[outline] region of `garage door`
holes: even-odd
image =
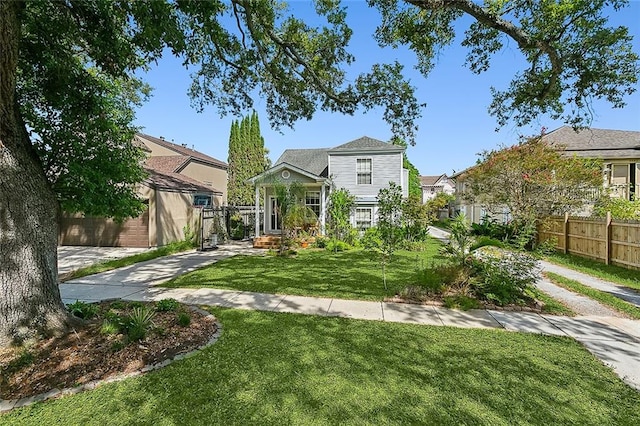
[[[140,217],[131,219],[119,224],[110,219],[90,217],[82,217],[78,215],[70,216],[63,216],[60,226],[59,245],[72,245],[106,247],[149,247],[149,214],[147,209]]]

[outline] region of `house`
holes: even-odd
[[[434,176],[420,176],[421,187],[422,191],[422,204],[433,198],[439,193],[453,194],[455,190],[454,182],[444,174]]]
[[[542,140],[563,150],[565,155],[600,159],[604,162],[603,177],[603,187],[610,190],[612,196],[633,199],[638,196],[640,189],[640,131],[631,131],[589,128],[575,132],[571,126],[563,126],[542,136]],[[455,183],[458,196],[456,200],[456,210],[460,213],[464,213],[473,223],[480,223],[489,212],[481,205],[472,203],[464,199],[463,195],[466,189],[465,172],[470,169],[466,169],[451,176]],[[494,213],[494,218],[502,222],[510,221],[510,214],[507,208],[497,218]]]
[[[623,197],[629,200],[635,199],[639,195],[640,181],[640,131],[633,131],[598,129],[586,129],[576,132],[570,126],[564,126],[544,135],[541,139],[553,145],[563,146],[565,154],[586,158],[597,158],[603,160],[604,164],[603,177],[603,186],[610,189],[612,196]]]
[[[228,164],[224,162],[188,147],[184,144],[177,144],[167,141],[162,137],[158,138],[137,132],[133,142],[138,146],[142,146],[148,155],[144,165],[148,168],[165,173],[177,173],[200,182],[205,186],[211,188],[215,193],[220,194],[213,198],[198,197],[194,204],[198,205],[213,206],[225,205],[227,198],[227,178]]]
[[[377,214],[377,196],[380,189],[388,187],[389,182],[394,182],[401,186],[404,197],[408,196],[408,170],[403,168],[403,156],[404,148],[365,136],[333,148],[285,150],[273,167],[249,180],[255,187],[256,195],[255,204],[257,210],[260,204],[260,189],[264,188],[265,221],[261,230],[256,220],[256,235],[265,234],[279,234],[281,230],[281,220],[278,216],[277,201],[273,188],[275,182],[283,183],[298,182],[304,186],[306,191],[304,203],[314,211],[318,217],[320,233],[324,233],[327,219],[327,205],[329,194],[332,190],[344,188],[356,197],[356,206],[351,217],[351,225],[362,230],[375,225]]]
[[[98,217],[85,217],[81,214],[64,215],[61,220],[59,238],[59,245],[111,246],[128,247],[153,247],[166,245],[184,238],[184,231],[187,226],[193,230],[197,229],[200,216],[198,207],[207,206],[220,206],[226,199],[226,163],[189,148],[146,135],[136,134],[133,143],[147,154],[144,167],[149,176],[138,186],[138,193],[148,208],[138,217],[118,223],[110,219]]]

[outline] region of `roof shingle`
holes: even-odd
[[[140,133],[137,133],[136,136],[157,144],[173,151],[180,155],[189,157],[226,169],[228,168],[228,164],[215,158],[202,153],[193,149],[167,141],[163,139]]]
[[[367,136],[362,137],[338,146],[330,150],[329,152],[354,151],[389,151],[400,152],[404,150],[403,147],[384,142]]]
[[[566,153],[580,157],[612,159],[621,158],[640,158],[640,131],[635,131],[615,130],[591,128],[581,130],[577,133],[570,126],[564,126],[544,135],[542,139],[552,145],[564,146]]]
[[[273,166],[283,163],[287,163],[290,164],[315,175],[323,177],[328,177],[328,153],[329,149],[325,148],[318,149],[291,149],[285,150]]]
[[[220,195],[222,192],[214,188],[206,186],[200,182],[179,173],[167,172],[162,172],[148,168],[144,168],[149,174],[146,181],[149,185],[157,189],[193,193],[212,193]]]

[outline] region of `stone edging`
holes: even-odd
[[[16,408],[24,407],[39,402],[51,399],[77,394],[81,392],[94,389],[103,384],[120,381],[141,375],[151,371],[160,369],[176,361],[188,358],[198,354],[203,349],[215,343],[220,338],[223,326],[215,319],[216,330],[209,340],[209,341],[189,352],[177,354],[172,358],[167,359],[159,363],[147,365],[133,372],[120,374],[104,379],[93,380],[80,386],[62,389],[53,389],[47,392],[40,394],[15,400],[4,400],[0,399],[0,414],[8,412]],[[207,317],[214,317],[211,313],[194,306],[188,306],[192,311],[197,312]]]

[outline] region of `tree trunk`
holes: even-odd
[[[57,275],[57,232],[59,207],[56,197],[49,185],[39,160],[32,146],[17,104],[15,91],[20,34],[20,16],[24,8],[24,2],[2,1],[0,5],[0,88],[0,347],[29,338],[47,335],[64,330],[70,321],[60,297]]]

